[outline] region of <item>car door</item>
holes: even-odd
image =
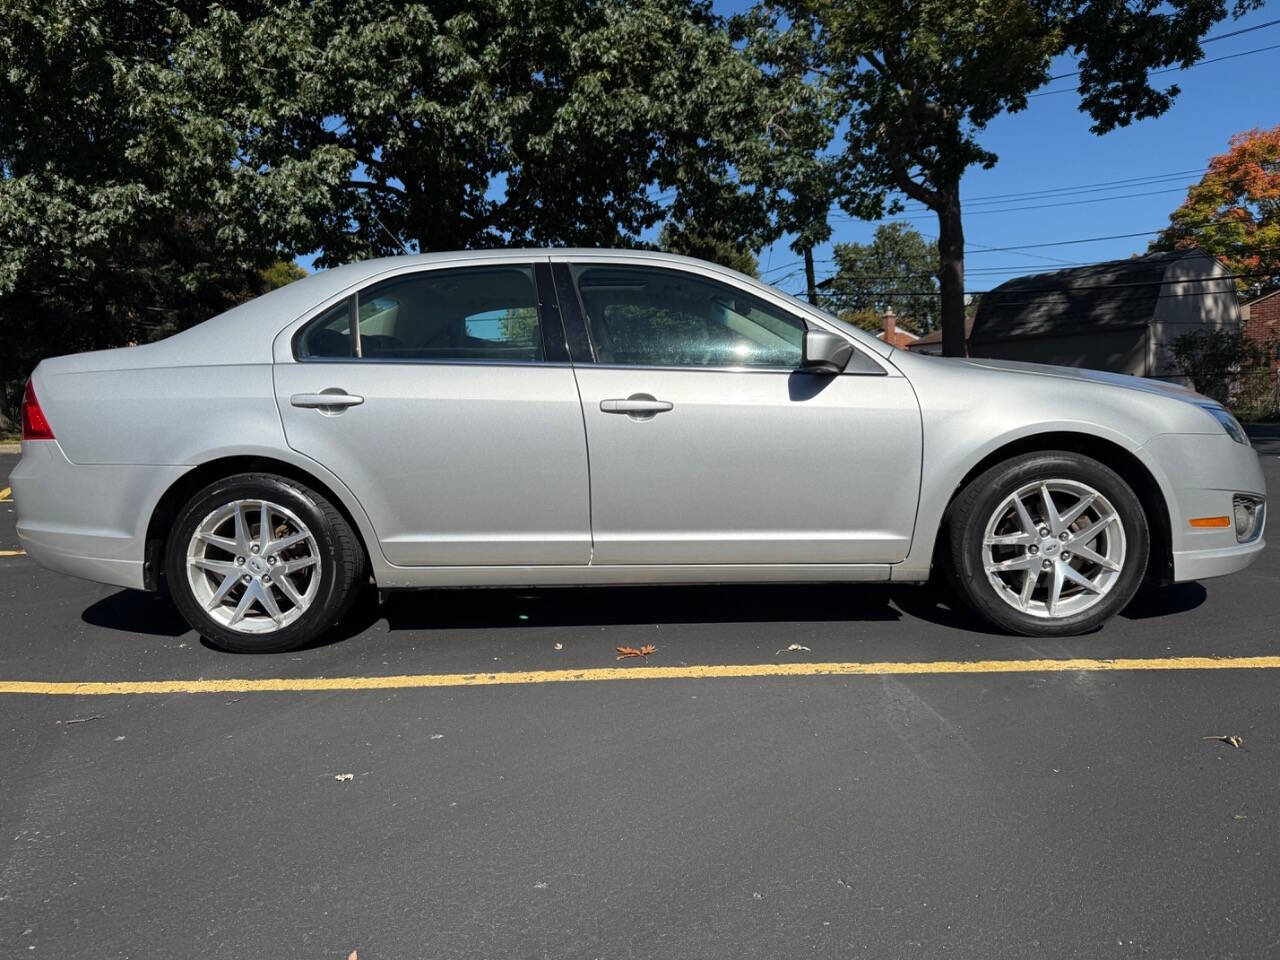
[[[548,264],[486,262],[468,266],[417,270],[381,279],[321,311],[293,337],[293,360],[275,366],[276,393],[289,446],[318,461],[346,483],[366,510],[387,561],[402,566],[586,564],[590,554],[587,460],[579,397],[555,306],[539,299],[535,273],[549,275]]]
[[[587,259],[555,264],[558,295],[574,353],[589,448],[594,564],[881,564],[903,560],[911,540],[920,482],[921,430],[917,401],[906,379],[858,350],[848,372],[836,376],[798,371],[806,320],[749,287],[673,266]]]

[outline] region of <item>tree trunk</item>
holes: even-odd
[[[958,180],[938,190],[940,203],[936,210],[939,222],[939,273],[941,305],[942,354],[949,357],[962,357],[966,355],[964,286],[964,240]]]
[[[813,254],[812,247],[804,249],[804,261],[808,301],[815,306],[819,304],[818,297]]]

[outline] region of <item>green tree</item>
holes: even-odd
[[[263,284],[266,290],[273,290],[291,283],[308,275],[306,271],[293,261],[279,260],[265,269],[261,273]]]
[[[664,251],[697,258],[713,262],[758,279],[758,260],[755,252],[747,248],[727,231],[721,231],[719,236],[712,235],[695,224],[679,224],[669,221],[662,226],[659,236],[658,246]]]
[[[213,5],[187,0],[15,0],[0,6],[0,343],[0,379],[10,400],[40,356],[145,340],[197,322],[266,289],[263,270],[302,251],[323,249],[320,266],[413,248],[424,250],[527,244],[637,245],[660,221],[738,223],[745,238],[768,228],[765,194],[736,174],[737,157],[766,127],[764,74],[732,42],[704,0],[489,0],[418,3],[407,0],[269,0],[256,4]]]
[[[264,289],[260,271],[277,258],[272,211],[256,202],[257,172],[236,168],[234,146],[217,124],[193,114],[176,88],[171,58],[178,29],[204,14],[202,4],[56,0],[0,5],[0,344],[0,379],[6,408],[13,411],[25,376],[42,355],[141,341],[204,318]]]
[[[855,216],[902,208],[886,196],[893,191],[934,210],[939,222],[940,309],[944,354],[961,355],[964,348],[964,241],[960,193],[961,176],[971,166],[992,167],[999,158],[978,139],[991,119],[1026,108],[1028,94],[1050,81],[1053,58],[1067,53],[1078,57],[1080,106],[1095,120],[1092,129],[1098,134],[1168,110],[1179,90],[1174,84],[1160,90],[1151,83],[1151,70],[1172,65],[1189,66],[1203,56],[1199,38],[1228,14],[1224,0],[923,0],[764,0],[747,28],[757,37],[751,49],[769,54],[769,34],[790,33],[789,50],[805,45],[808,71],[829,83],[843,102],[847,120],[842,169],[840,205]],[[1236,0],[1235,14],[1259,7],[1261,0]]]
[[[1239,382],[1246,371],[1264,366],[1270,374],[1269,364],[1259,345],[1238,331],[1210,329],[1201,329],[1176,337],[1171,346],[1174,358],[1181,373],[1189,378],[1197,391],[1225,405],[1231,402]]]
[[[1260,293],[1280,287],[1280,125],[1270,130],[1250,130],[1231,137],[1228,152],[1212,157],[1203,178],[1190,188],[1186,200],[1170,215],[1170,224],[1151,245],[1150,250],[1175,250],[1200,246],[1239,275],[1237,285],[1242,292]]]
[[[939,310],[937,296],[938,250],[906,222],[894,222],[877,226],[871,243],[836,244],[834,248],[835,272],[825,285],[828,303],[839,315],[869,311],[881,313],[891,307],[899,317],[900,326],[922,334],[937,326]]]
[[[394,0],[322,1],[302,6],[280,3],[268,16],[216,16],[183,43],[178,58],[186,78],[212,110],[241,132],[243,163],[253,168],[283,169],[321,153],[340,158],[340,176],[328,180],[331,207],[314,225],[324,265],[378,254],[505,245],[638,245],[647,231],[665,219],[706,223],[709,198],[722,203],[740,143],[763,127],[764,91],[761,71],[734,46],[704,0],[479,0],[424,4]],[[735,188],[735,198],[749,198],[748,188]]]

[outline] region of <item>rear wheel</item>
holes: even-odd
[[[1056,636],[1089,632],[1125,606],[1139,588],[1146,570],[1149,551],[1149,531],[1142,505],[1126,481],[1104,464],[1083,455],[1065,451],[1022,455],[992,468],[969,483],[953,504],[948,527],[950,572],[958,592],[984,618],[1012,632],[1032,636]]]
[[[216,647],[237,652],[277,652],[296,648],[317,638],[343,618],[356,594],[364,557],[347,520],[319,494],[299,483],[271,474],[241,474],[214,483],[197,493],[181,511],[172,529],[166,553],[165,571],[169,592],[184,618]]]

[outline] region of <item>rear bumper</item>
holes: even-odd
[[[33,560],[50,570],[98,582],[143,590],[144,586],[145,537],[152,512],[166,489],[188,468],[182,467],[99,465],[73,464],[66,458],[56,440],[23,443],[22,458],[10,476],[17,515],[17,533],[21,546]]]

